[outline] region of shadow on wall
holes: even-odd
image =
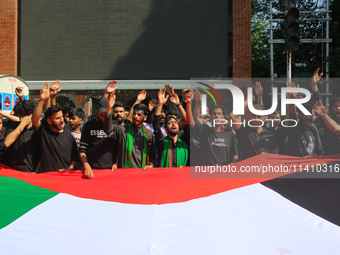
[[[115,64],[111,76],[117,79],[187,79],[193,77],[230,77],[232,60],[231,51],[232,46],[227,38],[231,39],[232,19],[231,11],[228,11],[231,0],[153,0],[150,14],[143,24],[141,34],[132,45],[127,54],[119,59]]]

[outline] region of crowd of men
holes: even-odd
[[[313,115],[306,115],[293,105],[288,105],[286,118],[297,121],[296,127],[286,128],[280,125],[280,121],[272,122],[273,125],[257,125],[256,121],[266,123],[267,118],[281,120],[282,116],[277,110],[269,116],[251,114],[252,126],[236,125],[232,127],[224,122],[217,122],[213,120],[232,120],[241,124],[241,117],[227,112],[224,107],[217,105],[211,107],[208,114],[201,114],[201,92],[188,89],[182,91],[182,102],[172,86],[167,84],[158,91],[158,100],[150,100],[147,105],[142,103],[146,100],[147,92],[143,90],[138,95],[130,110],[126,112],[126,106],[116,100],[117,81],[110,81],[93,116],[86,116],[83,110],[56,105],[56,95],[61,89],[59,79],[51,86],[46,82],[40,93],[40,101],[24,100],[22,88],[18,87],[15,92],[20,99],[10,115],[0,111],[0,131],[1,151],[0,162],[20,171],[40,173],[50,171],[62,171],[68,169],[84,169],[84,178],[94,178],[93,169],[139,168],[166,167],[180,167],[192,165],[225,165],[249,158],[262,153],[271,153],[303,157],[307,156],[340,153],[340,98],[335,98],[331,105],[324,106],[321,101],[317,83],[322,76],[317,69],[313,76],[311,87],[312,99],[305,106]],[[263,98],[263,88],[258,81],[254,86],[257,101],[253,108],[264,111]],[[299,96],[295,93],[289,93],[291,99]],[[295,87],[295,83],[287,83],[287,86]],[[247,103],[243,102],[246,109]]]

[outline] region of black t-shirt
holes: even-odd
[[[280,126],[275,130],[272,129],[265,126],[264,126],[268,131],[274,133],[275,138],[276,137],[278,149],[278,154],[283,155],[288,155],[288,133],[289,127],[286,127]]]
[[[238,130],[237,134],[237,138],[239,143],[239,156],[240,160],[246,159],[259,154],[264,153],[272,153],[277,154],[278,152],[277,137],[271,132],[263,128],[259,134],[256,129],[248,126],[246,127],[242,127]]]
[[[226,165],[231,163],[235,155],[238,155],[238,142],[235,135],[232,131],[227,131],[217,132],[212,128],[206,125],[202,125],[197,123],[195,126],[195,130],[200,137],[200,145],[199,156],[201,159],[201,164],[209,166],[210,165]]]
[[[93,119],[85,123],[83,127],[80,141],[79,152],[83,152],[86,153],[88,162],[93,169],[111,169],[112,165],[117,162],[117,158],[118,152],[116,142],[111,138],[107,137],[107,136],[103,129],[103,124],[96,119]]]
[[[34,130],[33,126],[29,128],[24,128],[14,143],[7,149],[6,154],[6,163],[11,167],[18,170],[26,172],[34,172],[39,162],[40,150],[38,142],[37,134]],[[16,129],[20,122],[13,122],[9,124],[6,136]]]
[[[289,128],[288,143],[288,155],[301,157],[313,155],[323,155],[323,149],[320,136],[318,130],[316,126],[313,122],[309,122],[301,120],[300,119],[296,127]],[[297,120],[297,114],[292,113],[289,118]]]
[[[51,131],[49,127],[47,122],[43,120],[40,127],[38,133],[38,137],[41,151],[40,164],[39,162],[38,172],[58,171],[60,169],[66,169],[70,167],[71,162],[77,160],[77,148],[75,140],[73,136],[69,132],[65,131],[58,133]]]

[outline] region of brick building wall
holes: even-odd
[[[233,78],[251,78],[251,0],[233,0]]]
[[[0,74],[17,75],[17,69],[18,63],[17,59],[18,39],[18,0],[1,0],[0,3]]]

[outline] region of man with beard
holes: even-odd
[[[113,120],[117,121],[118,123],[118,124],[122,125],[126,124],[124,123],[125,117],[125,110],[124,105],[120,102],[116,102],[113,108],[112,116]]]
[[[79,147],[81,136],[81,125],[85,117],[85,112],[81,109],[79,108],[77,109],[74,108],[70,110],[68,115],[69,117],[69,122],[68,124],[71,128],[70,133],[71,131],[71,133],[75,139],[77,144],[78,149]]]
[[[160,125],[161,112],[164,104],[168,101],[169,95],[165,96],[165,89],[160,89],[158,96],[158,105],[155,112],[154,121],[154,131],[158,153],[160,154],[160,167],[179,167],[186,166],[188,161],[188,148],[185,142],[178,137],[179,127],[178,121],[176,117],[172,115],[167,116],[164,124],[167,135],[165,138],[161,130]]]
[[[273,133],[262,127],[268,116],[251,114],[251,125],[253,126],[240,127],[237,132],[237,138],[239,143],[240,161],[254,156],[259,154],[266,153],[271,153],[278,154],[277,138]],[[258,110],[265,110],[264,106],[260,104],[255,104],[254,108]]]
[[[6,161],[5,164],[6,164],[15,169],[26,172],[35,172],[39,159],[39,146],[37,136],[32,125],[32,114],[37,104],[35,101],[29,100],[24,101],[19,101],[16,105],[17,109],[16,113],[20,119],[20,122],[11,122],[8,127],[6,137],[4,141],[4,145],[8,148],[5,154]]]
[[[42,113],[44,104],[50,98],[52,93],[47,82],[46,81],[45,86],[41,91],[39,102],[33,113],[32,120],[33,127],[38,133],[38,137],[41,151],[40,154],[40,162],[37,171],[38,172],[56,171],[64,169],[74,169],[77,157],[77,151],[75,139],[69,132],[64,132],[64,121],[62,107],[53,105],[46,110],[44,119],[40,122],[40,117]]]
[[[219,165],[225,165],[236,162],[238,159],[238,143],[235,134],[230,130],[225,128],[226,115],[225,109],[220,105],[210,108],[209,113],[211,126],[204,124],[204,120],[197,117],[199,116],[197,108],[201,106],[201,95],[197,89],[194,93],[196,102],[194,119],[191,124],[194,127],[193,134],[198,137],[199,141],[198,147],[194,151],[199,151],[198,155],[191,155],[190,165],[200,165],[209,166],[218,164]],[[192,134],[190,138],[194,138]],[[193,148],[190,152],[194,152]]]
[[[323,155],[323,150],[319,132],[314,122],[315,118],[315,114],[313,110],[313,102],[309,102],[304,105],[305,107],[312,115],[306,115],[299,109],[297,112],[296,105],[292,104],[288,105],[288,118],[295,120],[299,123],[294,127],[290,127],[288,130],[288,155],[302,157],[314,155]],[[297,93],[289,93],[289,98],[297,98]],[[286,84],[291,87],[295,87],[295,83]]]
[[[167,134],[165,130],[164,123],[165,125],[165,119],[167,115],[169,112],[168,106],[167,105],[163,105],[161,111],[160,116],[159,114],[160,120],[159,118],[160,124],[160,128],[164,136],[167,136]],[[154,131],[153,124],[151,123],[144,123],[144,124],[148,130],[149,128],[153,133]],[[155,106],[154,110],[153,108],[152,116],[149,118],[153,121],[150,122],[153,122],[155,114],[155,109],[157,109],[157,106]]]
[[[153,167],[154,159],[154,136],[152,132],[146,129],[143,123],[147,118],[148,110],[146,105],[139,103],[134,105],[132,111],[132,123],[124,126],[120,125],[112,120],[112,113],[111,111],[115,103],[116,97],[114,91],[110,96],[106,112],[104,124],[104,130],[107,135],[116,141],[120,152],[118,158],[118,168],[148,168]]]
[[[79,156],[85,170],[84,173],[84,177],[92,179],[94,176],[92,169],[110,169],[114,170],[117,166],[115,165],[118,152],[117,151],[117,146],[112,144],[112,139],[109,139],[104,131],[103,126],[107,107],[108,103],[108,99],[102,98],[99,103],[99,106],[96,111],[96,118],[87,121],[83,127],[81,137],[79,149]]]

